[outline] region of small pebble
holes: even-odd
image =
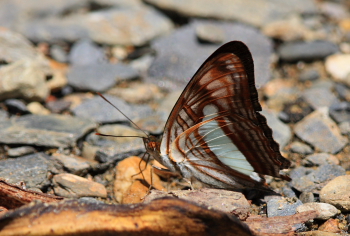
[[[326,220],[341,212],[338,209],[330,204],[324,203],[312,202],[308,202],[310,203],[306,203],[297,207],[296,211],[299,213],[307,211],[313,210],[317,211],[318,215],[316,218],[317,219]]]
[[[350,175],[342,175],[344,176],[339,176],[335,178],[331,181],[325,186],[324,186],[320,192],[320,200],[323,202],[331,204],[343,211],[350,211]]]
[[[66,197],[98,197],[107,198],[107,190],[103,185],[93,181],[91,181],[76,175],[66,173],[62,173],[54,176],[53,180],[54,190],[56,195]]]

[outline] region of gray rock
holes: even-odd
[[[293,191],[291,187],[287,186],[284,186],[282,189],[283,196],[290,198],[295,198],[297,197],[295,192]]]
[[[71,67],[67,75],[69,85],[79,90],[87,91],[103,92],[112,87],[118,82],[124,80],[132,79],[138,77],[139,75],[137,71],[131,67],[127,65],[122,63],[116,64],[103,64],[81,65]]]
[[[334,88],[337,93],[341,99],[348,101],[350,101],[350,89],[346,86],[340,83],[335,83],[335,84]]]
[[[304,203],[310,202],[314,202],[315,200],[314,194],[311,192],[302,192],[299,197],[300,200]]]
[[[0,109],[0,121],[5,120],[7,120],[9,117],[9,113],[7,111]]]
[[[75,145],[77,140],[90,130],[91,130],[97,126],[92,120],[60,115],[26,115],[0,122],[0,142],[7,144],[22,144],[52,147],[70,147]]]
[[[69,62],[74,65],[91,65],[97,63],[105,62],[107,61],[105,57],[105,55],[103,49],[94,44],[91,40],[84,39],[86,40],[81,40],[77,42],[73,45],[69,54]]]
[[[102,184],[95,182],[89,180],[78,176],[66,173],[62,173],[54,176],[53,181],[54,188],[55,194],[60,196],[67,197],[98,197],[107,198],[107,190]]]
[[[2,67],[0,69],[0,100],[11,98],[15,98],[20,97],[31,101],[36,100],[43,101],[49,94],[49,89],[46,83],[46,77],[40,61],[36,60],[24,59]]]
[[[0,160],[0,174],[1,178],[5,178],[9,183],[15,184],[23,180],[27,188],[36,188],[43,189],[50,184],[48,177],[49,172],[53,170],[49,160],[49,158],[46,154],[42,153],[37,153],[29,155],[20,157],[14,159],[10,159]]]
[[[264,110],[260,113],[265,116],[267,120],[267,123],[273,131],[273,137],[278,144],[279,142],[280,148],[281,150],[287,145],[292,137],[292,135],[290,127],[282,122],[277,118],[277,114],[276,114],[271,111],[268,110]]]
[[[270,78],[270,60],[272,53],[272,44],[270,39],[263,35],[257,30],[245,25],[232,23],[203,20],[196,20],[189,24],[176,30],[171,35],[155,40],[152,44],[152,48],[156,49],[157,55],[149,71],[149,79],[160,87],[167,88],[173,91],[183,89],[189,80],[194,74],[205,60],[218,48],[217,45],[205,44],[200,44],[196,37],[196,28],[204,24],[211,24],[225,32],[225,37],[224,41],[239,40],[247,44],[252,53],[255,64],[256,82],[257,87],[264,85]]]
[[[218,3],[216,0],[202,0],[200,6],[196,0],[181,1],[171,0],[147,0],[146,2],[154,5],[159,8],[169,11],[174,11],[180,14],[191,17],[198,17],[203,18],[203,17],[242,22],[253,25],[256,27],[260,27],[269,22],[284,18],[293,13],[312,12],[316,12],[316,4],[312,1],[293,0],[289,1],[267,0],[223,0]]]
[[[341,134],[349,136],[350,134],[350,121],[346,121],[344,122],[343,122],[339,124],[339,128],[341,132]]]
[[[8,62],[14,62],[25,59],[30,59],[32,60],[40,58],[43,63],[47,62],[44,58],[44,56],[35,49],[31,42],[21,35],[15,32],[6,29],[2,29],[0,32],[0,60]],[[0,4],[0,9],[3,2],[3,0]],[[1,26],[5,25],[0,24]],[[1,18],[0,21],[1,23]]]
[[[328,113],[328,109],[321,108],[317,110],[310,114],[302,120],[297,123],[294,128],[296,135],[306,142],[311,144],[323,152],[328,152],[333,154],[339,152],[348,142],[347,138],[341,135],[339,129],[335,123],[329,118]]]
[[[71,155],[57,154],[52,155],[52,160],[56,162],[56,168],[58,169],[62,169],[76,175],[83,175],[87,173],[91,166],[90,165],[89,161],[80,157]]]
[[[334,94],[328,89],[323,87],[314,87],[304,91],[303,95],[302,95],[306,102],[308,102],[314,110],[315,110],[322,107],[330,107],[333,103],[338,102],[338,100]]]
[[[95,120],[96,122],[105,123],[128,121],[128,119],[124,116],[116,109],[114,108],[100,97],[96,96],[92,98],[85,101],[81,104],[79,106],[75,107],[73,111],[76,116],[83,117]],[[149,106],[145,105],[134,105],[125,103],[124,101],[114,96],[104,95],[108,100],[122,111],[126,115],[131,119],[133,119],[147,116],[152,114],[153,112]]]
[[[303,165],[314,166],[319,166],[327,164],[330,164],[339,165],[339,161],[336,156],[326,153],[314,153],[316,154],[309,155],[301,161]]]
[[[276,197],[271,199],[267,202],[267,213],[268,217],[294,215],[296,212],[296,208],[301,205],[303,205],[301,201],[297,199],[289,199],[280,197]]]
[[[297,153],[305,155],[313,153],[313,151],[311,147],[310,146],[300,142],[296,141],[292,143],[291,142],[290,149],[291,151]]]
[[[224,33],[222,29],[211,24],[203,24],[196,27],[196,34],[199,40],[203,42],[213,43],[215,44],[224,43],[225,34]]]
[[[292,180],[289,184],[296,189],[301,192],[310,192],[318,194],[321,189],[331,180],[338,176],[345,175],[345,170],[341,166],[337,165],[331,165],[325,164],[327,165],[323,165],[316,169],[306,168],[298,168],[290,172],[290,176]]]
[[[66,63],[68,62],[68,57],[67,53],[63,48],[61,45],[55,44],[50,47],[50,56],[55,60],[59,62]]]
[[[304,82],[305,81],[313,81],[319,79],[320,75],[318,71],[314,69],[309,69],[311,70],[306,70],[301,73],[299,77],[299,80]]]
[[[309,202],[297,207],[297,212],[299,213],[312,210],[316,211],[318,215],[317,216],[315,219],[327,220],[335,215],[340,213],[340,211],[335,207],[330,204],[325,203],[313,202]]]
[[[23,146],[21,147],[11,148],[7,150],[7,155],[10,157],[15,157],[22,156],[36,152],[36,149],[34,147],[30,146]]]
[[[13,114],[26,114],[30,113],[28,109],[27,108],[26,104],[21,100],[17,99],[6,99],[4,103],[6,106],[9,112]]]
[[[277,52],[281,60],[289,62],[304,61],[311,61],[324,59],[326,57],[339,51],[338,47],[334,43],[326,41],[314,41],[312,42],[292,42],[284,44],[280,46]]]
[[[169,33],[173,26],[170,20],[155,10],[146,6],[140,7],[123,7],[97,11],[85,14],[73,14],[63,18],[50,17],[43,20],[34,20],[23,23],[20,30],[24,35],[32,41],[37,42],[45,41],[51,43],[62,41],[74,42],[80,39],[89,38],[95,42],[102,44],[119,45],[134,45],[138,46],[143,45],[155,38],[165,34]]]
[[[133,137],[122,137],[125,136],[134,136],[143,137],[146,135],[141,131],[137,130],[127,126],[119,125],[104,125],[97,129],[99,133],[117,136],[122,136],[120,137],[106,137],[97,135],[93,133],[87,136],[86,140],[90,145],[98,147],[96,154],[96,160],[102,163],[109,163],[117,161],[125,158],[132,155],[137,155],[145,151],[144,143],[141,138]]]
[[[348,122],[350,121],[350,103],[345,101],[341,102],[337,101],[332,104],[329,109],[329,114],[337,123]]]

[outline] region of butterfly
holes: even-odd
[[[190,180],[195,179],[214,188],[233,189],[244,189],[248,188],[265,189],[267,184],[263,175],[268,175],[286,180],[291,180],[288,176],[280,175],[280,170],[290,167],[290,161],[284,158],[279,151],[279,145],[273,140],[271,128],[267,125],[265,117],[259,113],[262,109],[258,99],[258,94],[255,84],[253,59],[248,47],[241,41],[231,41],[218,48],[199,68],[187,85],[176,103],[170,114],[161,137],[149,135],[143,138],[147,152],[155,159],[171,171],[179,173],[186,179]]]

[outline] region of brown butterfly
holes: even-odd
[[[258,95],[255,85],[253,59],[247,46],[239,41],[232,41],[220,47],[205,61],[192,78],[177,101],[165,125],[163,136],[159,138],[149,135],[143,138],[147,151],[159,162],[172,171],[180,173],[183,177],[190,180],[195,179],[215,188],[236,189],[255,188],[262,189],[266,188],[263,174],[281,178],[287,180],[291,178],[280,174],[280,170],[290,167],[290,161],[284,158],[279,151],[279,145],[273,140],[271,128],[267,125],[265,117],[258,112],[262,110],[258,100]]]

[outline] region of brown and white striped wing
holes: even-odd
[[[237,41],[232,41],[222,46],[203,63],[183,92],[172,111],[165,127],[160,150],[162,155],[168,155],[170,159],[176,163],[184,163],[195,172],[205,174],[225,182],[223,179],[231,176],[236,178],[254,182],[262,174],[278,177],[284,177],[279,174],[280,169],[288,168],[290,164],[280,153],[278,144],[273,140],[271,129],[267,126],[265,118],[257,111],[261,111],[254,79],[254,68],[252,56],[244,43]]]

